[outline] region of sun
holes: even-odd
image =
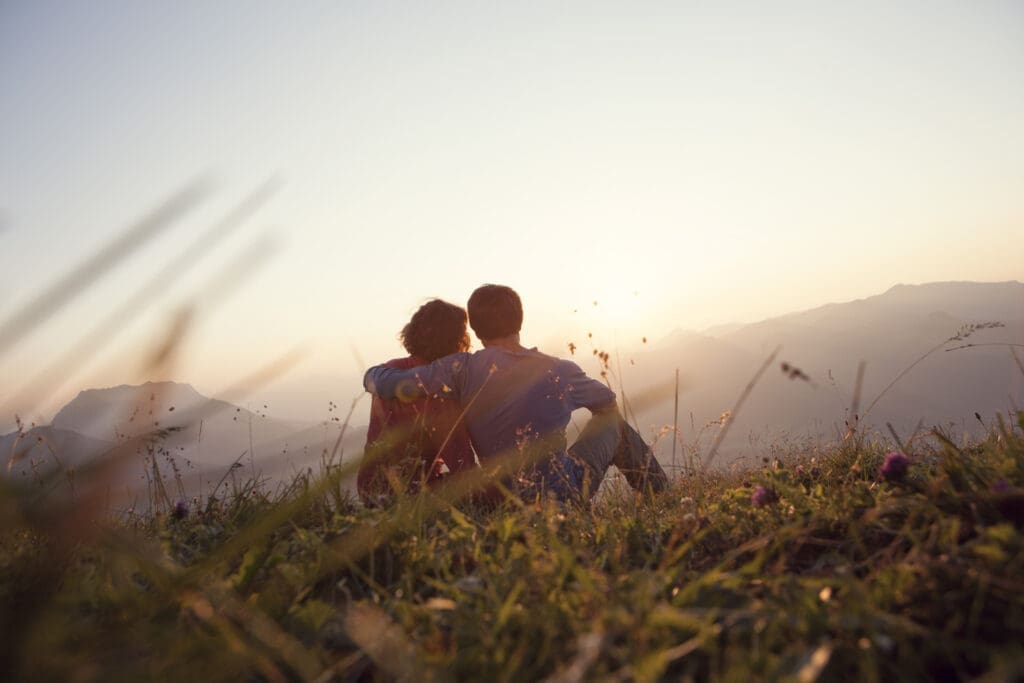
[[[646,328],[652,323],[654,302],[652,298],[639,289],[609,287],[595,294],[576,310],[581,323],[589,327],[588,331],[600,335],[608,342],[625,343],[640,342],[649,332]]]

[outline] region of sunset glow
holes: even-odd
[[[745,321],[878,293],[899,282],[1023,279],[1024,90],[1016,86],[1024,67],[1018,3],[912,3],[822,7],[798,3],[783,12],[737,2],[704,6],[652,2],[644,9],[453,6],[443,11],[317,4],[286,11],[276,3],[81,6],[56,14],[32,2],[0,8],[0,79],[6,123],[0,131],[0,217],[8,261],[0,273],[0,314],[10,314],[197,175],[214,179],[209,192],[168,231],[94,285],[0,361],[4,378],[45,365],[114,304],[136,290],[268,177],[280,177],[282,188],[241,229],[174,272],[95,354],[69,374],[42,417],[78,387],[137,380],[142,358],[181,306],[198,304],[174,374],[212,392],[296,346],[307,350],[305,362],[269,395],[293,415],[358,393],[358,365],[401,354],[395,336],[415,307],[431,296],[461,303],[482,282],[505,283],[520,291],[527,309],[523,340],[555,352],[589,333],[625,350],[680,330]],[[272,252],[259,259],[246,255],[266,237]],[[321,386],[296,403],[313,377]],[[26,407],[2,405],[5,416]]]

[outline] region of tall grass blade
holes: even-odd
[[[170,197],[149,214],[131,226],[112,242],[88,258],[82,263],[23,306],[0,324],[0,355],[69,303],[113,267],[129,257],[146,243],[157,237],[208,194],[209,184],[204,181],[195,181]]]

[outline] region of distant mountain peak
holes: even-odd
[[[154,381],[150,380],[138,385],[123,384],[110,387],[104,387],[85,389],[79,392],[78,396],[89,395],[116,394],[122,395],[126,393],[140,392],[145,390],[158,391],[171,391],[185,395],[189,394],[201,399],[206,398],[195,389],[191,384],[165,380]]]
[[[158,421],[161,415],[192,408],[210,403],[211,399],[201,394],[190,384],[170,381],[148,381],[139,385],[124,384],[110,387],[83,390],[57,412],[52,421],[54,427],[76,431],[100,438],[111,439],[113,432],[109,425],[130,422],[135,415],[144,415]]]

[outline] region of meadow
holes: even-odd
[[[387,509],[365,510],[341,485],[354,466],[325,462],[319,473],[306,472],[273,492],[256,480],[238,482],[222,495],[156,506],[156,513],[111,517],[95,494],[109,464],[81,469],[74,498],[46,496],[56,478],[18,489],[5,480],[0,505],[0,594],[3,604],[2,666],[7,680],[177,680],[322,681],[993,680],[1024,680],[1024,412],[992,425],[987,437],[966,446],[938,429],[900,446],[893,438],[856,434],[816,450],[776,448],[770,459],[745,469],[684,471],[663,495],[639,497],[614,482],[590,508],[515,502],[485,509],[462,500],[458,486],[406,497]]]
[[[691,438],[668,492],[638,497],[614,478],[587,508],[508,498],[503,505],[483,507],[470,502],[475,477],[399,499],[384,509],[365,509],[348,492],[359,457],[326,452],[320,466],[273,486],[253,468],[231,468],[212,493],[185,499],[177,471],[162,470],[159,456],[166,429],[128,438],[103,457],[73,468],[58,467],[26,481],[0,476],[0,680],[27,681],[523,681],[1024,680],[1024,413],[1014,412],[986,424],[987,435],[969,442],[938,427],[909,436],[868,433],[858,413],[862,366],[846,432],[830,444],[768,444],[765,460],[729,467],[714,462],[728,427],[761,375],[773,365],[774,353],[751,380],[706,447]],[[196,200],[184,192],[33,299],[0,326],[0,354],[34,330]],[[30,385],[43,395],[142,307],[153,290],[181,269],[171,263]],[[147,505],[115,511],[109,505],[110,486],[120,472],[142,467],[149,482]],[[151,375],[168,375],[190,319],[183,315],[146,357]],[[251,213],[270,191],[263,187],[185,251],[200,252]],[[292,362],[285,356],[224,394],[244,394]],[[968,327],[928,352],[900,375],[948,343],[994,323]],[[644,401],[620,391],[627,416]],[[802,379],[790,365],[780,365],[790,379]]]

